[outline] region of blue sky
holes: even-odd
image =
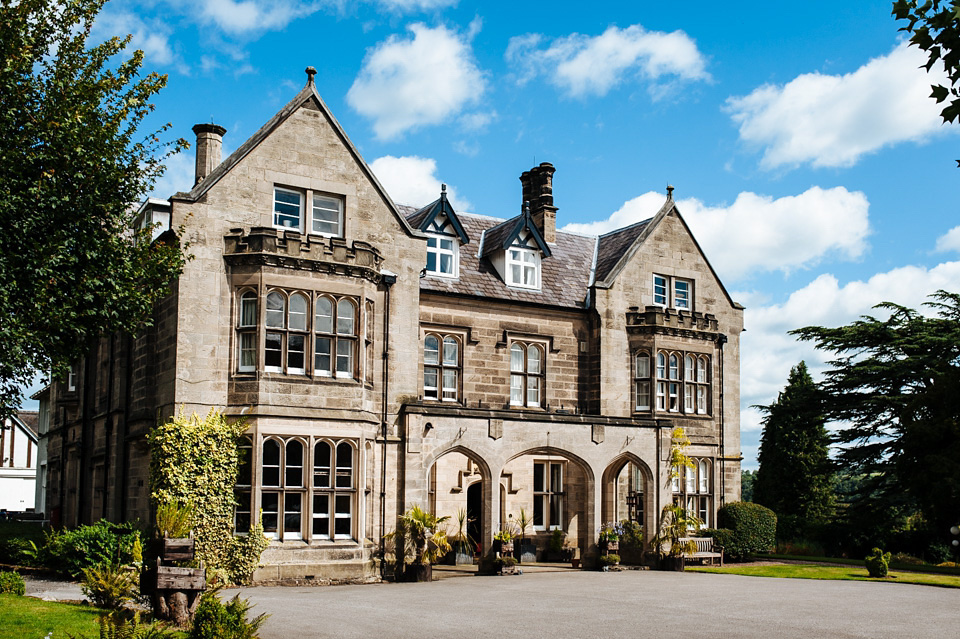
[[[735,299],[747,306],[742,344],[742,437],[746,468],[755,468],[760,415],[748,406],[774,401],[792,365],[805,358],[815,373],[823,369],[824,356],[785,335],[786,330],[810,324],[836,325],[851,321],[885,299],[916,307],[936,288],[960,289],[959,157],[958,127],[942,125],[924,72],[922,52],[906,47],[886,1],[774,3],[766,2],[479,3],[451,0],[332,0],[309,3],[290,0],[157,0],[138,2],[111,1],[98,21],[94,36],[133,33],[133,45],[146,51],[145,68],[170,75],[150,125],[172,122],[174,136],[192,139],[191,125],[211,120],[226,127],[225,157],[286,103],[305,82],[304,67],[316,66],[318,90],[396,202],[417,205],[432,201],[445,181],[459,210],[509,218],[520,210],[519,173],[544,160],[554,164],[558,226],[597,233],[651,216],[662,203],[666,185],[673,184],[680,209]],[[192,185],[193,154],[188,152],[173,159],[155,194],[163,197]]]

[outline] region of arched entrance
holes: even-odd
[[[428,472],[429,510],[439,517],[448,517],[447,525],[448,537],[457,552],[449,554],[451,560],[455,554],[457,563],[471,563],[478,546],[482,545],[487,534],[484,527],[489,526],[489,470],[487,465],[473,450],[458,446],[442,453],[432,463]]]
[[[655,487],[649,466],[634,455],[628,454],[617,458],[604,470],[602,490],[603,497],[602,512],[602,520],[606,522],[627,520],[637,523],[646,531],[654,531],[657,518],[655,499]],[[649,538],[652,534],[645,534],[644,538]]]

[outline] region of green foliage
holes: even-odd
[[[248,619],[249,613],[252,606],[248,600],[242,599],[237,595],[225,604],[220,601],[216,591],[210,591],[203,594],[195,614],[193,624],[188,639],[255,639],[259,630],[268,618],[268,614],[262,614],[252,619]]]
[[[512,541],[514,535],[512,531],[508,527],[494,533],[493,539],[497,541],[506,542]]]
[[[234,491],[239,465],[238,442],[247,428],[243,420],[230,423],[221,412],[212,409],[204,419],[193,413],[188,419],[182,412],[149,433],[151,499],[160,507],[169,508],[169,504],[189,504],[193,511],[192,519],[197,559],[205,562],[211,575],[235,583],[246,583],[258,564],[260,555],[268,544],[258,516],[247,537],[235,537],[233,533]]]
[[[612,553],[608,554],[600,555],[599,560],[601,566],[605,566],[618,565],[620,562],[620,556],[617,554]]]
[[[696,532],[696,537],[708,537],[713,539],[715,551],[718,547],[723,547],[725,556],[729,554],[729,549],[733,544],[733,531],[727,528],[703,528]]]
[[[176,639],[181,635],[162,622],[148,623],[141,623],[139,612],[114,611],[107,614],[102,614],[98,617],[99,639]],[[84,639],[83,636],[79,637],[68,633],[70,639]]]
[[[445,522],[449,520],[448,516],[439,517],[422,509],[419,505],[415,505],[399,518],[396,530],[387,534],[385,538],[394,540],[397,549],[396,556],[398,567],[402,572],[402,564],[413,563],[424,565],[436,563],[444,555],[451,550],[444,526]]]
[[[505,567],[511,567],[516,566],[518,562],[513,556],[506,555],[498,557],[494,560],[494,564],[497,569],[501,570]]]
[[[561,553],[564,547],[566,533],[562,530],[558,528],[552,530],[549,545],[549,551],[556,553]]]
[[[132,331],[150,322],[155,303],[166,295],[169,283],[181,273],[184,260],[178,241],[150,243],[151,229],[133,231],[130,203],[140,201],[163,170],[163,159],[187,145],[184,140],[164,144],[159,137],[168,127],[143,135],[137,129],[153,110],[152,97],[166,84],[166,76],[141,73],[143,52],[123,53],[130,39],[112,38],[88,49],[87,38],[105,0],[0,0],[0,173],[3,177],[3,196],[0,200],[0,331],[0,417],[14,413],[21,403],[21,388],[32,382],[34,371],[52,371],[57,378],[65,374],[68,365],[85,354],[98,336],[123,330]]]
[[[7,593],[21,596],[25,594],[25,583],[23,577],[18,573],[5,571],[0,573],[0,593]]]
[[[908,24],[899,30],[911,33],[910,43],[927,53],[928,60],[925,66],[928,72],[935,66],[942,66],[948,77],[948,85],[933,85],[931,96],[938,103],[947,102],[940,114],[944,122],[954,122],[960,115],[960,5],[954,0],[924,0],[921,4],[915,0],[895,0],[892,13],[897,20],[906,20]]]
[[[83,570],[82,592],[95,607],[113,610],[118,610],[128,603],[135,601],[139,594],[138,574],[135,570],[115,564],[100,564]]]
[[[741,500],[748,502],[753,501],[754,487],[758,471],[742,470],[741,473]]]
[[[521,540],[525,540],[526,534],[526,530],[530,528],[533,524],[533,518],[531,514],[525,511],[522,507],[519,512],[519,516],[516,520],[517,533]]]
[[[835,503],[832,486],[833,469],[828,454],[829,437],[826,430],[821,397],[803,361],[791,369],[786,388],[779,395],[777,401],[767,406],[757,406],[765,415],[758,457],[759,465],[753,490],[753,501],[768,507],[776,513],[779,525],[777,536],[781,539],[790,539],[807,535],[812,528],[829,520],[833,513]]]
[[[842,425],[835,438],[841,444],[836,457],[848,474],[863,476],[858,495],[851,501],[851,510],[859,502],[865,511],[879,511],[873,519],[881,522],[894,516],[907,517],[919,509],[930,531],[943,536],[960,512],[960,404],[955,400],[960,386],[960,295],[939,290],[926,305],[932,317],[896,304],[884,303],[875,307],[890,315],[884,320],[866,316],[846,326],[836,328],[808,327],[792,332],[804,340],[814,341],[817,348],[837,354],[820,385],[825,417]]]
[[[621,547],[636,549],[638,550],[643,548],[643,526],[638,522],[627,519],[625,519],[620,522],[622,532],[620,538]]]
[[[37,561],[40,565],[58,573],[78,577],[83,573],[84,569],[102,565],[119,564],[128,564],[134,562],[134,554],[140,539],[140,534],[134,523],[116,524],[103,519],[93,524],[81,526],[71,530],[47,531],[42,545],[37,552]]]
[[[683,468],[695,468],[697,464],[685,453],[691,443],[682,427],[676,427],[671,434],[671,444],[670,455],[668,460],[671,471],[670,478],[675,478],[680,477]]]
[[[869,576],[873,578],[882,578],[887,577],[889,570],[889,564],[891,556],[889,552],[885,553],[879,548],[873,548],[871,554],[866,557],[864,561],[866,567],[868,571]]]
[[[680,539],[688,537],[689,533],[700,528],[702,521],[678,504],[669,504],[662,509],[657,533],[651,541],[653,546],[661,556],[678,557],[687,552],[694,552],[696,548],[693,542],[682,543]]]
[[[729,528],[732,532],[729,545],[725,545],[725,553],[735,559],[742,559],[759,552],[768,552],[775,547],[777,518],[773,511],[759,504],[746,502],[733,502],[725,505],[718,510],[718,523],[720,528]]]
[[[178,501],[167,501],[157,504],[155,520],[157,533],[159,537],[180,538],[188,537],[193,525],[194,510],[191,504],[182,504]]]

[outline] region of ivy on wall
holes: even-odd
[[[156,427],[149,433],[151,501],[156,505],[174,502],[192,505],[196,558],[205,562],[208,569],[208,578],[215,583],[245,583],[249,581],[268,542],[263,533],[260,518],[256,517],[247,536],[239,537],[234,535],[235,486],[240,462],[239,441],[246,429],[245,421],[228,422],[222,412],[212,409],[204,419],[195,413],[186,418],[182,411],[167,422]]]

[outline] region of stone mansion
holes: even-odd
[[[241,534],[258,511],[270,542],[256,580],[357,577],[374,573],[381,538],[413,504],[444,516],[467,510],[472,534],[486,553],[496,532],[526,512],[533,520],[528,532],[543,548],[553,530],[561,529],[589,564],[597,552],[597,530],[602,523],[631,517],[652,531],[663,506],[677,499],[713,527],[717,508],[740,495],[739,339],[744,309],[730,298],[678,210],[669,187],[662,208],[648,220],[596,237],[558,231],[552,165],[544,162],[523,173],[516,209],[493,217],[456,212],[442,190],[433,202],[417,208],[394,204],[319,95],[310,68],[307,83],[297,96],[221,162],[222,126],[196,125],[196,184],[166,200],[149,199],[140,207],[140,223],[159,225],[155,233],[186,242],[193,257],[156,311],[156,323],[139,334],[105,337],[83,362],[44,392],[47,513],[59,525],[150,518],[146,432],[181,408],[204,415],[213,407],[248,422],[248,459],[237,485],[236,526]],[[696,466],[672,481],[668,464],[672,428],[684,426]]]

